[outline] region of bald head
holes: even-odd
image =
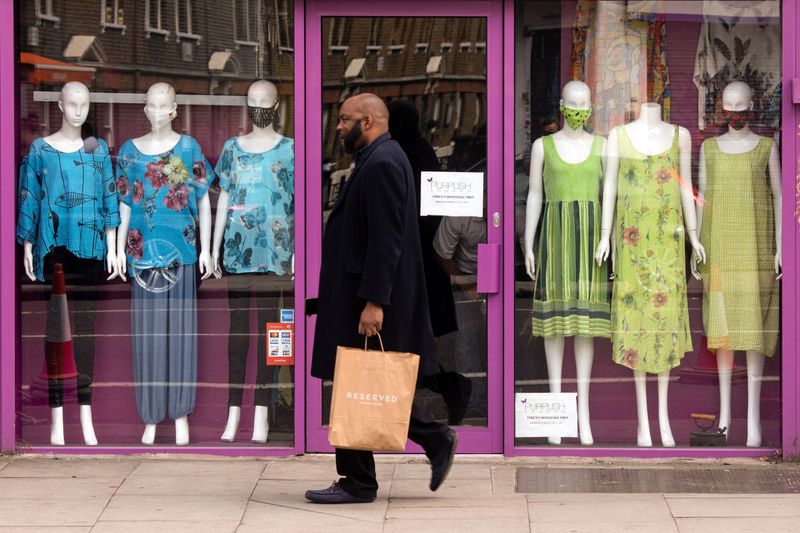
[[[71,97],[89,97],[89,90],[82,82],[72,81],[67,83],[62,87],[60,97],[61,101],[65,101]]]
[[[176,96],[174,88],[170,85],[164,82],[157,82],[150,86],[146,94],[146,99],[149,100],[153,97],[158,96],[163,98],[166,100],[170,100],[174,101]]]
[[[337,130],[340,134],[346,151],[354,152],[362,147],[370,144],[389,130],[389,113],[386,105],[381,98],[371,93],[362,93],[347,99],[341,106]]]

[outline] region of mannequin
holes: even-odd
[[[226,141],[215,171],[220,178],[221,189],[218,200],[212,250],[212,261],[216,278],[222,276],[221,258],[228,276],[228,288],[231,314],[229,338],[229,409],[227,423],[220,440],[234,442],[241,417],[242,394],[250,335],[249,326],[251,296],[255,296],[258,310],[258,353],[254,419],[252,442],[266,443],[268,435],[268,372],[264,323],[278,321],[266,312],[269,302],[264,297],[266,290],[262,285],[275,275],[286,275],[292,272],[293,242],[294,146],[292,141],[274,130],[274,121],[279,101],[277,88],[270,81],[258,80],[250,86],[247,96],[248,112],[253,123],[253,131]]]
[[[720,390],[720,406],[719,427],[730,428],[731,412],[731,377],[735,349],[746,351],[748,392],[747,447],[761,446],[760,407],[760,391],[765,357],[773,355],[777,342],[779,289],[777,280],[781,270],[781,174],[779,154],[776,145],[772,140],[758,135],[749,128],[748,117],[753,108],[753,90],[743,82],[732,82],[723,90],[722,109],[730,116],[727,134],[705,140],[700,153],[699,178],[699,194],[702,200],[697,203],[697,219],[702,238],[711,244],[707,266],[698,268],[698,259],[694,254],[691,263],[694,276],[702,276],[704,283],[704,322],[710,348],[716,351]],[[751,228],[752,240],[743,235],[732,243],[730,233],[723,231],[732,225]],[[771,258],[776,276],[762,267]],[[737,191],[742,193],[741,203],[729,203]],[[708,222],[703,226],[704,207],[707,201]],[[769,210],[770,202],[772,210],[765,217],[761,210]],[[732,272],[731,264],[739,265]]]
[[[685,352],[691,350],[683,266],[683,239],[686,234],[697,257],[705,262],[705,250],[698,239],[691,180],[691,138],[687,129],[663,122],[659,104],[642,104],[638,120],[614,129],[609,136],[603,202],[602,238],[596,253],[598,263],[608,259],[613,221],[617,214],[615,270],[615,283],[612,304],[612,342],[615,361],[633,369],[636,393],[638,425],[637,442],[639,446],[652,446],[646,395],[646,371],[658,374],[658,411],[661,442],[666,448],[676,445],[670,427],[667,401],[670,369],[678,365]],[[636,266],[646,274],[634,274],[630,261],[637,261]],[[620,196],[618,201],[618,173],[626,180],[619,187]],[[654,201],[664,202],[652,208],[644,203]],[[643,223],[633,224],[634,216],[639,216]],[[658,218],[660,209],[665,209],[662,219]]]
[[[552,229],[553,225],[560,224],[562,205],[569,209],[577,202],[592,213],[588,226],[599,228],[599,183],[602,177],[602,155],[605,143],[604,138],[585,132],[582,117],[585,113],[577,113],[582,116],[575,120],[568,117],[562,129],[548,138],[540,138],[533,142],[524,237],[525,264],[528,275],[535,280],[540,273],[537,269],[534,242],[544,202],[543,185],[549,175],[551,181],[546,187],[548,195],[543,226],[550,234],[563,233],[565,228]],[[565,336],[573,336],[578,389],[578,424],[581,445],[593,444],[589,412],[589,389],[593,359],[593,336],[610,337],[609,318],[610,308],[607,295],[605,267],[598,266],[578,275],[592,282],[586,284],[595,287],[582,294],[574,293],[565,304],[563,295],[572,292],[568,287],[556,287],[560,295],[548,298],[546,286],[552,287],[558,278],[536,284],[534,300],[534,334],[543,335],[551,392],[560,392],[564,352]],[[589,87],[581,81],[570,81],[563,87],[561,105],[566,117],[573,110],[591,111],[591,96]],[[584,264],[593,265],[591,260],[599,235],[588,233],[580,236],[590,240],[590,246],[579,245],[591,254]],[[547,235],[542,234],[538,245],[544,249],[540,256],[549,257]],[[597,318],[588,318],[582,309],[590,307]],[[557,310],[565,315],[541,319]],[[580,259],[575,257],[568,259],[578,265],[575,269],[580,272]],[[560,444],[560,437],[549,437],[550,444]],[[583,190],[575,190],[578,180],[584,181]],[[543,171],[550,174],[543,178]]]
[[[17,238],[23,245],[23,267],[30,281],[45,281],[56,261],[64,264],[67,282],[84,286],[84,300],[73,301],[77,337],[75,341],[80,419],[85,445],[97,445],[97,440],[92,421],[91,398],[94,358],[93,322],[94,318],[94,292],[105,266],[111,280],[119,275],[114,246],[119,219],[112,168],[107,145],[103,140],[84,141],[80,130],[89,115],[90,95],[88,88],[80,82],[69,82],[63,86],[58,104],[62,114],[61,128],[53,134],[34,142],[20,169],[20,213],[17,229]],[[50,379],[49,384],[51,415],[50,444],[64,446],[63,411],[63,385],[60,380]]]
[[[117,188],[120,198],[121,223],[117,238],[117,259],[123,280],[127,272],[134,278],[132,306],[134,342],[134,380],[137,384],[136,390],[137,408],[145,426],[141,442],[149,445],[154,443],[157,424],[168,414],[175,420],[176,445],[189,444],[188,414],[194,409],[197,355],[196,336],[196,286],[194,280],[194,262],[198,263],[202,279],[207,279],[213,272],[210,253],[211,227],[210,203],[206,191],[210,181],[211,170],[197,142],[193,138],[173,132],[172,122],[177,115],[176,94],[170,85],[159,82],[148,88],[144,110],[152,130],[143,136],[127,141],[120,150],[117,163]],[[195,216],[199,220],[200,254],[195,253]],[[175,227],[185,225],[182,230]]]

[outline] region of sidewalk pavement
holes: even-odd
[[[380,486],[377,502],[370,504],[328,506],[309,503],[302,498],[305,489],[326,487],[336,476],[332,456],[312,455],[282,459],[245,459],[198,456],[148,455],[131,457],[0,456],[0,531],[95,532],[159,531],[224,532],[344,532],[348,533],[441,532],[548,532],[725,532],[800,532],[800,494],[777,494],[551,493],[525,494],[515,493],[517,468],[526,467],[562,469],[631,468],[696,469],[700,468],[745,469],[795,468],[799,465],[769,465],[754,459],[698,460],[616,460],[573,458],[506,458],[490,456],[459,456],[445,484],[434,494],[427,489],[430,467],[421,457],[379,456],[377,468]]]

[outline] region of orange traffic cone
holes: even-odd
[[[78,374],[74,357],[67,301],[63,268],[62,264],[55,262],[53,276],[51,297],[47,306],[47,313],[45,349],[45,363],[40,377],[44,379],[62,379],[76,377]]]

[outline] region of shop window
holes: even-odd
[[[248,0],[233,0],[233,15],[235,43],[240,46],[247,46],[258,47],[257,37],[258,25],[263,20],[260,11],[262,6],[261,2]]]
[[[19,269],[18,446],[25,449],[58,445],[111,447],[168,446],[291,448],[294,444],[295,381],[292,340],[294,225],[294,65],[279,53],[278,39],[264,39],[264,54],[230,46],[239,36],[232,22],[242,2],[108,0],[96,2],[91,21],[76,2],[20,2],[16,22],[16,46],[20,53],[18,145],[21,151],[15,186]],[[293,2],[249,1],[250,17],[263,21],[285,17],[286,43],[292,43]],[[36,48],[24,31],[40,12],[54,12],[61,16],[58,28],[47,26],[47,38]],[[97,6],[102,8],[100,21],[144,28],[145,32],[116,31],[110,36],[87,34],[86,24],[97,24]],[[175,136],[153,148],[132,141],[150,135],[157,124],[168,124]],[[109,249],[125,258],[125,281],[105,270]],[[167,46],[154,36],[180,34],[180,42]],[[65,143],[52,135],[65,128],[78,143]],[[268,327],[278,341],[268,350]],[[161,301],[149,312],[140,303]],[[192,36],[201,34],[207,46],[199,46]],[[47,59],[47,73],[33,71]],[[201,249],[218,260],[208,264]],[[257,81],[266,72],[272,81]]]
[[[710,0],[693,2],[605,1],[516,1],[515,68],[515,162],[514,293],[516,446],[524,447],[593,445],[627,447],[781,447],[781,358],[788,356],[780,347],[780,237],[781,187],[780,150],[782,71],[781,1],[734,2]],[[569,427],[549,422],[547,409],[561,409]]]
[[[350,34],[352,22],[350,18],[344,18],[332,17],[330,20],[329,47],[329,54],[334,55],[346,55],[349,47],[346,43],[349,43]]]
[[[125,30],[124,11],[121,0],[102,0],[101,5],[101,26],[104,32],[106,28],[111,28]]]
[[[276,17],[275,18],[278,29],[277,33],[278,39],[278,48],[281,53],[292,53],[294,50],[293,33],[293,13],[289,11],[293,10],[293,4],[291,0],[275,0]]]
[[[57,25],[60,21],[60,17],[56,16],[54,12],[54,2],[57,0],[35,0],[36,16],[39,22],[46,21],[54,23]]]

